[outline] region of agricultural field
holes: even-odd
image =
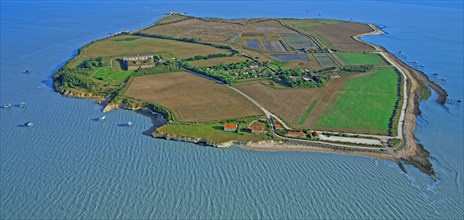
[[[315,122],[338,97],[342,93],[342,89],[347,81],[367,76],[373,72],[366,73],[361,73],[331,80],[324,88],[304,88],[290,89],[268,80],[263,80],[243,81],[232,85],[251,97],[262,105],[267,109],[279,116],[282,119],[290,126],[296,128],[313,128]]]
[[[353,22],[349,22],[334,20],[302,19],[304,20],[289,19],[287,20],[283,20],[284,23],[292,26],[308,34],[313,36],[326,46],[333,49],[337,49],[343,51],[372,51],[374,50],[371,46],[357,41],[352,38],[352,36],[364,33],[368,33],[374,31],[366,24],[359,23]]]
[[[297,125],[304,125],[309,118],[313,110],[316,106],[317,104],[317,100],[314,100],[306,110],[302,117],[297,121]]]
[[[396,102],[398,98],[398,89],[399,75],[393,67],[387,67],[367,76],[361,77],[347,81],[343,88],[339,91],[335,100],[317,119],[314,124],[316,128],[330,130],[344,130],[365,132],[369,133],[388,134],[390,119],[394,110]]]
[[[204,60],[189,61],[188,63],[193,66],[200,67],[205,67],[219,65],[222,63],[223,64],[228,64],[240,62],[248,60],[246,59],[248,58],[241,56],[234,56],[230,57],[226,57],[216,58]]]
[[[255,58],[259,59],[261,61],[267,61],[271,62],[277,60],[268,54],[263,52],[260,52],[244,48],[233,47],[233,48],[238,50],[243,53]]]
[[[359,34],[368,33],[373,31],[370,26],[366,24],[350,22],[342,22],[334,24],[329,24],[314,26],[312,29],[317,33],[332,43],[335,48],[344,51],[372,51],[375,49],[370,46],[364,43],[355,40],[351,37]]]
[[[229,53],[229,51],[209,46],[199,44],[183,42],[174,40],[159,39],[155,38],[134,36],[132,35],[121,35],[105,39],[96,42],[87,47],[83,48],[82,53],[82,57],[117,56],[125,56],[145,54],[161,53],[170,55],[170,57],[183,58],[191,57],[197,55],[205,55],[223,53]]]
[[[272,67],[274,69],[280,69],[284,70],[289,69],[314,69],[309,62],[305,61],[296,60],[292,60],[290,61],[277,61],[269,63],[268,66]],[[302,59],[304,59],[303,57]]]
[[[156,24],[140,31],[141,33],[154,35],[162,33],[163,36],[169,36],[177,38],[194,38],[205,42],[209,42],[222,43],[231,40],[232,36],[234,36],[241,30],[241,25],[232,22],[214,21],[209,21],[204,19],[189,17],[190,16],[174,15],[177,17],[177,21],[169,23],[167,25],[163,25],[163,19]],[[184,16],[184,19],[179,18]],[[161,22],[160,26],[157,24]],[[170,16],[166,17],[169,18]]]
[[[320,65],[324,67],[328,67],[336,65],[335,64],[328,54],[324,53],[315,53],[313,54],[312,54]]]
[[[283,46],[281,42],[277,41],[262,41],[263,45],[266,50],[270,51],[285,52],[286,50],[284,46]]]
[[[252,81],[234,84],[235,87],[248,95],[265,107],[267,109],[276,114],[292,127],[298,127],[297,123],[310,104],[320,96],[319,89],[294,89],[282,88],[278,86],[274,86],[275,84],[269,81],[261,80],[263,81]]]
[[[301,34],[281,34],[281,36],[290,46],[296,50],[305,51],[309,50],[318,49],[318,47],[314,41],[307,37]]]
[[[263,113],[250,102],[238,94],[224,86],[196,75],[185,72],[177,72],[175,73],[170,73],[135,77],[124,95],[132,98],[162,105],[172,110],[176,114],[176,120],[190,122],[200,122],[236,118],[258,115]]]
[[[316,59],[313,55],[314,54],[307,54],[308,60],[309,65],[311,69],[315,70],[319,70],[323,68]]]
[[[360,65],[364,64],[377,65],[385,64],[385,63],[381,57],[377,54],[367,53],[339,53],[338,56],[341,61],[347,65]]]
[[[161,19],[157,22],[157,25],[166,25],[171,24],[177,22],[179,22],[183,20],[189,19],[190,18],[180,15],[170,15],[172,16],[167,16]]]
[[[161,20],[156,24],[141,31],[141,33],[150,34],[157,34],[161,33],[166,36],[170,36],[178,38],[194,38],[206,42],[210,42],[221,43],[228,42],[230,43],[235,40],[234,38],[239,32],[243,38],[251,37],[254,38],[256,37],[261,39],[262,37],[277,36],[282,33],[294,33],[293,31],[284,27],[277,21],[265,19],[249,19],[237,20],[211,19],[197,18],[186,16],[183,20],[181,15],[175,15],[176,17],[173,22]]]

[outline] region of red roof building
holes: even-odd
[[[225,125],[224,123],[224,131],[236,131],[238,126],[237,125],[237,124],[230,123],[226,123]]]
[[[263,126],[251,126],[251,132],[254,133],[262,133],[264,130]]]
[[[300,131],[301,132],[292,131],[288,131],[287,134],[287,136],[297,138],[306,138],[306,134],[305,133]]]
[[[280,124],[274,124],[275,129],[281,129],[282,128]]]

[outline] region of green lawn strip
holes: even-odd
[[[317,100],[314,100],[307,109],[306,111],[301,118],[297,121],[297,125],[304,125],[307,120],[309,117],[312,111],[316,105],[317,104]]]
[[[257,141],[264,140],[272,138],[264,134],[255,134],[241,131],[237,132],[231,131],[224,131],[223,127],[225,123],[217,122],[193,123],[186,123],[174,122],[161,127],[156,130],[160,133],[184,137],[197,138],[203,138],[209,141],[217,143],[221,143],[231,141]],[[247,128],[248,124],[244,123],[239,125],[239,129]]]
[[[370,75],[349,80],[345,85],[334,102],[323,113],[320,117],[316,119],[315,126],[352,129],[360,129],[374,131],[378,131],[387,133],[389,129],[389,124],[398,96],[398,74],[393,67],[388,67],[380,70]]]
[[[365,53],[339,53],[338,56],[342,62],[343,61],[346,65],[361,65],[365,64],[378,65],[382,64],[383,62],[382,58],[377,54]]]

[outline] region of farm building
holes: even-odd
[[[127,56],[123,57],[122,61],[122,65],[124,69],[129,70],[133,70],[150,68],[155,66],[154,59],[152,55],[145,55],[141,56]]]
[[[230,123],[226,123],[225,125],[224,123],[224,131],[236,131],[237,129],[237,124]]]
[[[259,134],[257,133],[262,133],[264,130],[263,126],[251,126],[251,132],[254,133]]]
[[[288,131],[286,135],[290,137],[299,138],[306,138],[306,134],[305,133],[300,131],[301,132],[292,131]]]

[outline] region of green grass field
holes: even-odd
[[[367,53],[368,54],[362,53],[342,53],[338,54],[339,57],[345,64],[350,65],[360,65],[364,64],[379,65],[384,63],[382,59],[379,55],[375,54],[371,54]]]
[[[374,133],[380,133],[385,134],[388,132],[390,119],[392,115],[398,95],[397,96],[399,76],[393,67],[389,67],[380,70],[370,75],[358,78],[352,79],[347,82],[339,93],[335,101],[324,111],[320,117],[316,119],[315,126],[319,128],[353,129],[357,129]]]
[[[263,134],[256,134],[245,132],[241,132],[223,131],[223,123],[213,122],[210,123],[187,124],[181,123],[172,123],[158,128],[157,132],[164,134],[174,134],[177,136],[196,138],[204,138],[212,142],[221,143],[231,141],[258,141],[272,138]],[[241,128],[246,128],[248,123],[238,125]]]
[[[94,73],[93,78],[101,80],[108,82],[123,83],[128,77],[134,73],[134,71],[127,71],[117,72],[113,70],[112,69],[112,68],[108,66],[106,67],[101,67],[103,68],[97,70],[95,74]]]

